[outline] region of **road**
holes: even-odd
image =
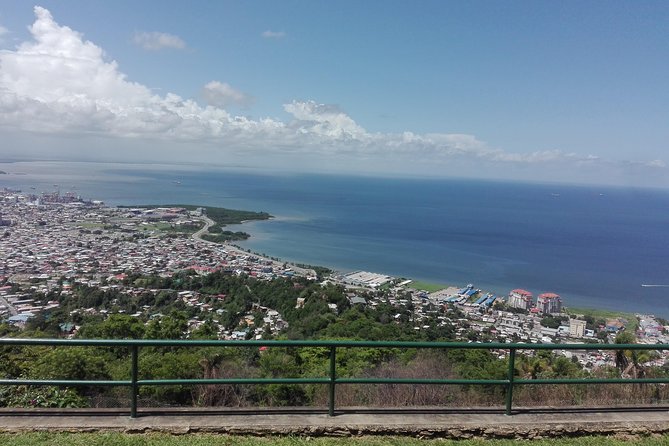
[[[216,223],[204,214],[200,217],[205,223],[204,227],[192,234],[192,237],[202,242],[214,245],[221,246],[226,250],[238,254],[245,255],[249,254],[229,244],[221,244],[203,239],[202,236],[207,233],[210,227],[216,224]],[[291,264],[290,267],[296,274],[303,276],[317,276],[313,270],[301,268]],[[281,267],[284,262],[271,259],[255,254],[258,257],[266,261],[271,261],[275,267]]]
[[[197,231],[198,232],[193,233],[193,237],[202,241],[210,243],[214,243],[206,240],[202,239],[202,235],[208,232],[209,228],[214,225],[215,225],[215,222],[205,215],[200,216],[204,220],[205,224],[202,228]]]

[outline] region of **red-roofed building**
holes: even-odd
[[[544,293],[539,295],[537,301],[537,307],[545,314],[556,314],[561,312],[561,299],[559,295],[554,293]]]
[[[515,308],[519,308],[523,309],[528,310],[532,307],[533,301],[533,295],[528,291],[521,289],[513,289],[509,294],[508,301],[508,305]]]

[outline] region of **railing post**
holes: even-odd
[[[133,344],[131,355],[131,396],[131,418],[137,418],[138,391],[138,384],[137,386],[138,378],[138,346]]]
[[[516,349],[511,347],[509,354],[509,358],[507,380],[508,380],[506,396],[506,407],[505,414],[508,416],[512,415],[513,393],[514,382],[515,366],[515,359]]]
[[[330,346],[330,353],[329,360],[330,358],[329,389],[329,397],[328,401],[329,405],[328,414],[330,416],[335,416],[335,400],[336,360],[336,346]]]

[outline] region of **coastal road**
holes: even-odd
[[[206,240],[201,237],[208,232],[209,228],[216,223],[204,214],[200,217],[205,223],[204,227],[192,234],[193,238],[205,243],[218,246],[222,246],[225,250],[234,252],[238,255],[246,255],[249,254],[229,244],[222,244]],[[315,276],[316,274],[313,270],[301,268],[291,264],[290,266],[296,274],[304,276]],[[253,254],[265,261],[271,261],[274,267],[278,268],[282,266],[283,262],[271,259],[255,254]]]
[[[215,222],[205,215],[200,216],[204,220],[205,224],[201,229],[194,233],[193,234],[193,238],[195,238],[209,243],[213,243],[214,242],[209,242],[206,240],[202,239],[202,235],[208,232],[209,228],[215,224]]]

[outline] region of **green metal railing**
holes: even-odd
[[[516,351],[563,350],[598,350],[609,351],[632,350],[669,350],[669,344],[517,344],[493,343],[425,342],[359,341],[262,341],[162,340],[85,340],[0,338],[0,346],[71,346],[124,347],[130,349],[131,371],[130,380],[64,380],[0,379],[0,385],[75,386],[106,386],[129,387],[131,395],[130,417],[135,418],[137,414],[139,388],[143,386],[233,384],[261,385],[266,384],[319,384],[328,385],[328,415],[335,416],[336,385],[341,384],[420,384],[443,385],[497,385],[505,387],[505,415],[513,415],[513,388],[520,385],[571,384],[621,384],[644,383],[669,383],[669,378],[598,378],[576,379],[521,379],[515,377]],[[139,348],[146,347],[263,347],[321,347],[329,350],[329,373],[327,377],[307,378],[236,378],[139,380]],[[509,351],[507,379],[412,379],[390,378],[337,378],[336,351],[343,348],[369,348],[440,349],[476,349]]]

